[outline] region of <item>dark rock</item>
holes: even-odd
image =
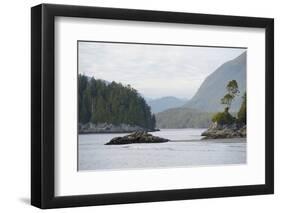
[[[212,123],[208,129],[200,135],[205,136],[203,139],[214,139],[233,138],[237,138],[246,137],[246,125],[241,125],[236,123],[229,125],[220,125],[216,123]]]
[[[156,136],[154,136],[150,134],[145,131],[137,131],[133,133],[125,136],[123,137],[116,137],[112,139],[107,143],[104,145],[120,145],[125,144],[142,143],[160,143],[167,142],[170,140]]]

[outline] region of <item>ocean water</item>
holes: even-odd
[[[172,140],[172,142],[152,144],[138,144],[116,145],[104,145],[114,137],[128,135],[126,134],[93,134],[79,135],[78,146],[78,170],[114,170],[133,169],[156,168],[165,168],[199,166],[235,164],[246,164],[246,138],[229,139],[201,140],[201,133],[206,129],[161,129],[161,131],[151,133],[152,134]]]

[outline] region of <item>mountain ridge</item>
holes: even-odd
[[[147,104],[151,107],[151,111],[154,113],[158,113],[166,110],[171,108],[175,108],[183,106],[187,101],[187,99],[182,99],[172,96],[164,96],[166,97],[156,98],[157,99],[146,98]]]
[[[213,73],[206,77],[206,78],[201,85],[195,94],[183,107],[198,109],[202,111],[209,112],[214,112],[223,110],[223,105],[221,105],[220,100],[226,92],[225,88],[228,81],[233,80],[237,81],[240,93],[234,100],[232,106],[231,111],[237,112],[242,102],[242,97],[246,89],[246,59],[247,55],[246,51],[237,57],[231,60],[226,62],[216,69]]]
[[[206,128],[212,123],[211,119],[214,113],[218,112],[223,111],[224,107],[220,102],[220,99],[225,95],[226,91],[226,87],[227,83],[231,80],[236,80],[240,91],[240,94],[236,97],[232,104],[230,111],[234,114],[238,111],[241,105],[242,101],[242,97],[246,89],[246,51],[240,55],[232,60],[226,62],[219,67],[211,74],[205,79],[198,90],[192,98],[184,105],[182,107],[169,109],[156,114],[156,124],[157,128]]]

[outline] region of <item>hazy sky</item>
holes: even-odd
[[[111,43],[85,42],[79,42],[79,72],[88,76],[103,80],[120,82],[125,85],[129,84],[147,98],[155,98],[167,96],[173,96],[181,98],[191,98],[197,90],[205,78],[223,63],[236,57],[243,53],[246,49],[228,48],[200,47],[184,46],[151,45]]]

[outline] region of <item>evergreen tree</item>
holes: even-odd
[[[237,115],[238,119],[238,123],[239,122],[243,124],[246,124],[246,112],[247,114],[246,110],[247,112],[246,107],[246,101],[247,97],[246,96],[246,92],[245,92],[242,98],[243,98],[243,100],[241,106]]]
[[[233,80],[229,81],[226,87],[227,92],[223,98],[221,99],[221,103],[225,105],[226,105],[225,111],[227,111],[228,113],[228,111],[231,106],[232,102],[234,99],[240,92],[238,88],[238,84],[236,80]]]
[[[215,114],[212,118],[212,121],[221,124],[233,124],[236,120],[236,118],[232,116],[229,112],[232,102],[234,99],[240,92],[238,88],[238,84],[236,80],[230,80],[226,86],[226,88],[227,92],[221,100],[221,104],[226,105],[224,112],[219,112]]]
[[[231,80],[233,81],[228,82],[227,87],[226,86],[227,91],[226,95],[221,99],[221,103],[226,105],[225,111],[217,113],[213,116],[212,121],[221,124],[231,124],[235,122],[238,123],[242,124],[246,124],[246,99],[246,91],[244,94],[242,98],[243,98],[240,108],[237,114],[237,118],[234,117],[228,112],[232,102],[234,98],[238,95],[239,91],[237,82],[235,80]]]

